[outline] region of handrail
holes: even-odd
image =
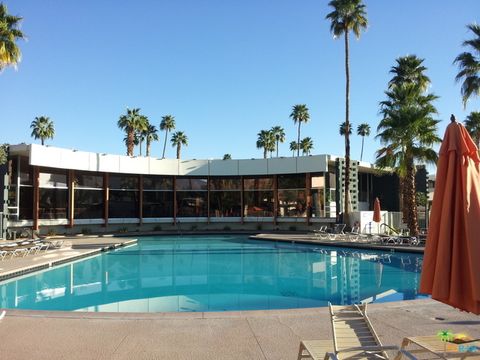
[[[380,229],[383,226],[389,229],[394,232],[398,235],[400,235],[400,232],[394,228],[389,225],[385,223],[383,223],[380,225]]]

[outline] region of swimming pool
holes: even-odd
[[[136,245],[112,251],[86,259],[8,281],[0,284],[0,307],[22,309],[109,312],[162,312],[279,309],[326,306],[328,301],[337,304],[348,304],[362,301],[377,302],[412,299],[424,297],[417,292],[423,256],[417,254],[395,253],[268,241],[249,240],[247,236],[196,236],[166,237],[141,237]]]

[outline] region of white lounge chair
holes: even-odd
[[[409,352],[402,350],[397,346],[384,346],[380,341],[367,315],[366,311],[367,305],[333,306],[329,302],[330,317],[332,328],[333,340],[323,340],[301,341],[299,349],[298,360],[311,359],[330,359],[334,360],[341,359],[376,359],[374,360],[388,359],[387,351],[393,351],[398,355],[399,353],[404,355],[410,359],[416,359]]]

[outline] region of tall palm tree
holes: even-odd
[[[302,151],[302,155],[308,155],[310,154],[312,149],[313,149],[313,140],[309,137],[305,137],[307,138],[302,139],[300,143],[300,147]]]
[[[162,159],[166,158],[165,157],[166,145],[169,131],[173,131],[175,128],[175,120],[174,116],[170,115],[165,115],[167,116],[163,116],[160,125],[160,129],[161,131],[165,131],[165,138],[162,156]]]
[[[7,163],[8,155],[8,150],[9,144],[7,143],[5,143],[0,145],[0,165]]]
[[[361,30],[366,28],[368,23],[366,16],[366,8],[361,0],[330,0],[329,5],[334,9],[325,18],[331,21],[330,29],[336,39],[344,34],[345,54],[345,71],[346,77],[345,100],[345,122],[350,128],[349,111],[350,83],[349,54],[349,34],[352,30],[357,39],[360,38]],[[350,185],[350,135],[347,131],[345,134],[345,165],[344,216],[344,221],[348,223],[349,219]]]
[[[21,17],[9,15],[6,5],[0,2],[0,71],[7,66],[16,66],[21,58],[21,52],[16,43],[17,40],[22,39],[26,39],[24,35],[18,28],[22,19]]]
[[[396,65],[391,68],[390,73],[394,75],[389,83],[389,87],[392,87],[400,83],[412,83],[417,84],[420,88],[422,92],[427,90],[430,80],[428,76],[423,72],[427,70],[423,63],[424,59],[419,58],[415,55],[408,55],[396,59]]]
[[[464,122],[465,126],[467,130],[470,134],[477,145],[478,146],[480,146],[480,112],[476,111],[473,111],[467,116],[465,121]]]
[[[268,130],[262,130],[256,135],[258,136],[257,140],[256,145],[257,148],[262,149],[263,147],[264,152],[263,156],[265,160],[267,157],[267,152],[273,152],[275,148],[275,138],[272,132]]]
[[[480,25],[476,24],[470,24],[466,27],[473,32],[475,36],[473,39],[464,41],[462,45],[471,48],[472,52],[464,52],[458,55],[454,61],[454,64],[458,64],[459,70],[458,74],[456,76],[456,81],[463,81],[461,89],[462,99],[465,108],[468,99],[474,95],[477,96],[480,94]]]
[[[54,126],[53,122],[49,118],[44,116],[34,118],[36,119],[31,123],[30,127],[32,130],[31,136],[37,139],[41,139],[41,145],[45,145],[44,144],[45,139],[53,139],[55,133]]]
[[[135,137],[139,129],[143,129],[145,124],[145,117],[140,114],[140,108],[128,109],[127,107],[127,114],[121,115],[117,123],[118,127],[126,132],[127,136],[127,156],[133,156]]]
[[[188,139],[184,132],[182,131],[178,131],[174,133],[173,133],[171,138],[171,142],[173,147],[177,146],[176,159],[180,159],[182,145],[188,146]]]
[[[297,142],[295,141],[291,141],[289,145],[290,151],[292,151],[292,157],[296,156],[295,155],[295,151],[297,151],[298,147]]]
[[[284,129],[280,126],[274,126],[270,130],[275,138],[276,142],[276,157],[278,157],[279,146],[279,142],[283,143],[285,140],[285,133]]]
[[[371,130],[370,125],[366,123],[361,123],[357,128],[357,135],[361,136],[362,137],[362,141],[361,152],[360,160],[361,162],[363,158],[364,140],[365,136],[370,136]]]
[[[151,144],[153,141],[157,141],[159,140],[157,128],[153,125],[149,124],[146,131],[145,130],[144,134],[146,141],[146,156],[149,157],[151,152]]]
[[[229,153],[225,154],[224,153],[223,160],[227,160],[232,159],[232,158],[231,154],[227,154]]]
[[[147,116],[141,115],[139,121],[137,125],[136,132],[139,142],[139,155],[142,156],[142,145],[144,140],[146,139],[148,128],[150,124]]]
[[[300,144],[300,132],[301,122],[306,123],[310,120],[309,110],[305,104],[298,104],[293,106],[291,115],[290,116],[293,120],[296,125],[298,122],[298,125],[297,144]],[[299,155],[300,148],[297,148],[297,158]]]
[[[394,168],[399,175],[402,186],[403,209],[404,219],[408,226],[412,236],[418,235],[418,227],[416,203],[416,188],[415,181],[416,163],[436,164],[437,154],[431,147],[442,140],[437,135],[437,125],[439,121],[433,118],[437,112],[432,102],[438,98],[434,94],[423,94],[421,86],[413,83],[401,83],[385,93],[388,99],[380,103],[380,112],[383,117],[377,129],[377,135],[383,147],[377,151],[377,166]]]

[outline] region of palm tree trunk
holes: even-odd
[[[408,219],[408,223],[407,223],[409,230],[411,236],[418,236],[418,221],[417,216],[416,195],[415,172],[415,166],[413,160],[409,160],[409,163],[407,171],[408,192],[407,195],[407,210],[409,214]]]
[[[147,137],[146,142],[146,156],[149,157],[150,155],[150,148],[151,146],[150,141]]]
[[[299,119],[298,129],[298,133],[297,150],[297,157],[299,157],[300,149],[300,130],[301,122]]]
[[[177,159],[180,159],[181,148],[181,144],[179,142],[177,145]]]
[[[168,129],[166,129],[164,144],[162,156],[162,159],[166,158],[165,157],[166,146],[168,134]]]
[[[140,151],[139,155],[142,156],[142,148],[143,140],[141,136],[139,140],[139,145]]]
[[[276,143],[276,156],[278,159],[278,150],[279,140],[277,140]]]
[[[41,138],[41,144],[43,147],[44,143],[44,138]]]
[[[264,153],[263,156],[265,160],[267,157],[267,149],[268,148],[264,147]]]
[[[362,161],[363,157],[364,140],[364,136],[362,136],[362,140],[361,153],[360,161]]]
[[[127,152],[127,156],[133,156],[134,144],[134,133],[133,129],[129,129],[131,130],[128,130]]]
[[[345,122],[346,126],[345,139],[345,173],[344,208],[344,222],[349,225],[349,213],[350,193],[349,189],[350,185],[350,146],[349,131],[350,127],[349,118],[349,97],[350,83],[349,60],[349,30],[345,27],[345,61],[346,83],[346,87],[345,91],[346,95],[345,99],[346,103],[345,114]]]

